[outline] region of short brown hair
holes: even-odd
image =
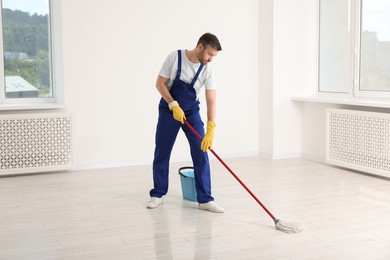
[[[197,45],[201,44],[205,47],[209,46],[214,48],[218,51],[221,51],[222,49],[221,45],[217,37],[214,35],[210,33],[204,33],[199,39]]]

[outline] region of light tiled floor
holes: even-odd
[[[255,157],[227,159],[228,164],[270,210],[277,217],[285,221],[300,222],[306,230],[299,234],[286,234],[276,230],[272,220],[218,161],[212,160],[213,182],[213,193],[217,202],[227,210],[221,215],[198,210],[197,204],[182,199],[180,180],[176,169],[189,164],[172,164],[169,192],[162,206],[151,211],[145,208],[152,182],[150,166],[143,166],[0,178],[0,259],[203,259],[372,259],[390,259],[390,181],[300,159],[288,160],[271,160]]]

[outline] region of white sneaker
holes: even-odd
[[[148,209],[151,209],[156,208],[160,205],[163,204],[163,198],[151,197],[151,199],[146,205]]]
[[[211,201],[207,203],[199,203],[199,209],[204,210],[205,210],[216,213],[223,213],[224,211],[224,209],[216,204],[214,201]]]

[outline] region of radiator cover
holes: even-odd
[[[385,113],[370,112],[364,111],[337,109],[327,109],[327,131],[326,160],[328,163],[386,177],[390,177],[390,115]]]
[[[0,115],[0,174],[12,174],[53,171],[60,170],[67,170],[72,168],[72,131],[71,116],[67,113],[41,113],[37,114],[16,114]]]

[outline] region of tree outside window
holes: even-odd
[[[2,0],[2,7],[3,48],[4,65],[5,93],[5,99],[28,98],[52,98],[53,94],[51,66],[51,48],[50,15],[50,5],[49,0],[34,1],[32,0]]]

